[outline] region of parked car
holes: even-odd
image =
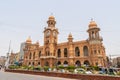
[[[78,73],[85,74],[87,72],[82,68],[76,68],[74,71],[74,73]]]
[[[87,71],[84,73],[89,74],[94,74],[90,71]]]
[[[113,68],[109,68],[108,71],[109,71],[108,74],[111,75],[115,75],[116,73],[116,72]]]

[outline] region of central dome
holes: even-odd
[[[53,16],[49,16],[49,20],[55,20],[55,17]]]
[[[91,21],[89,24],[89,28],[93,28],[97,27],[97,25],[95,21]]]

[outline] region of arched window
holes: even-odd
[[[57,64],[60,65],[61,65],[61,62],[59,60]]]
[[[34,66],[34,62],[32,62],[33,67]]]
[[[35,59],[35,51],[33,54],[33,59]]]
[[[31,65],[31,62],[29,62],[28,65]]]
[[[40,65],[40,62],[38,62],[38,65]]]
[[[32,55],[30,51],[29,58],[30,59],[31,59],[31,55]]]
[[[79,60],[77,60],[75,64],[76,64],[76,68],[77,67],[81,66],[81,64]]]
[[[64,61],[64,66],[68,66],[68,62],[66,61]]]
[[[61,57],[61,51],[62,50],[58,49],[57,54],[58,57]]]
[[[41,51],[39,51],[39,58],[41,55]]]
[[[45,50],[46,52],[46,56],[50,56],[50,50],[48,46]]]
[[[88,47],[86,46],[83,47],[84,55],[84,56],[88,56]]]
[[[64,48],[64,57],[68,57],[68,53],[67,48]]]
[[[75,55],[76,57],[80,56],[80,51],[78,47],[75,47]]]
[[[92,34],[92,38],[95,38],[95,34],[93,30]]]
[[[84,63],[84,65],[89,66],[87,65],[91,65],[90,64],[88,60],[85,60]]]

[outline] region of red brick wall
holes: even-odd
[[[75,74],[61,73],[50,72],[46,72],[32,71],[18,70],[4,70],[7,72],[21,73],[27,74],[40,75],[49,76],[56,77],[69,78],[73,79],[86,80],[120,80],[120,77],[110,76],[96,75],[87,75],[79,74]]]

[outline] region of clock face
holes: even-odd
[[[46,37],[48,37],[50,35],[50,31],[49,29],[46,33]]]

